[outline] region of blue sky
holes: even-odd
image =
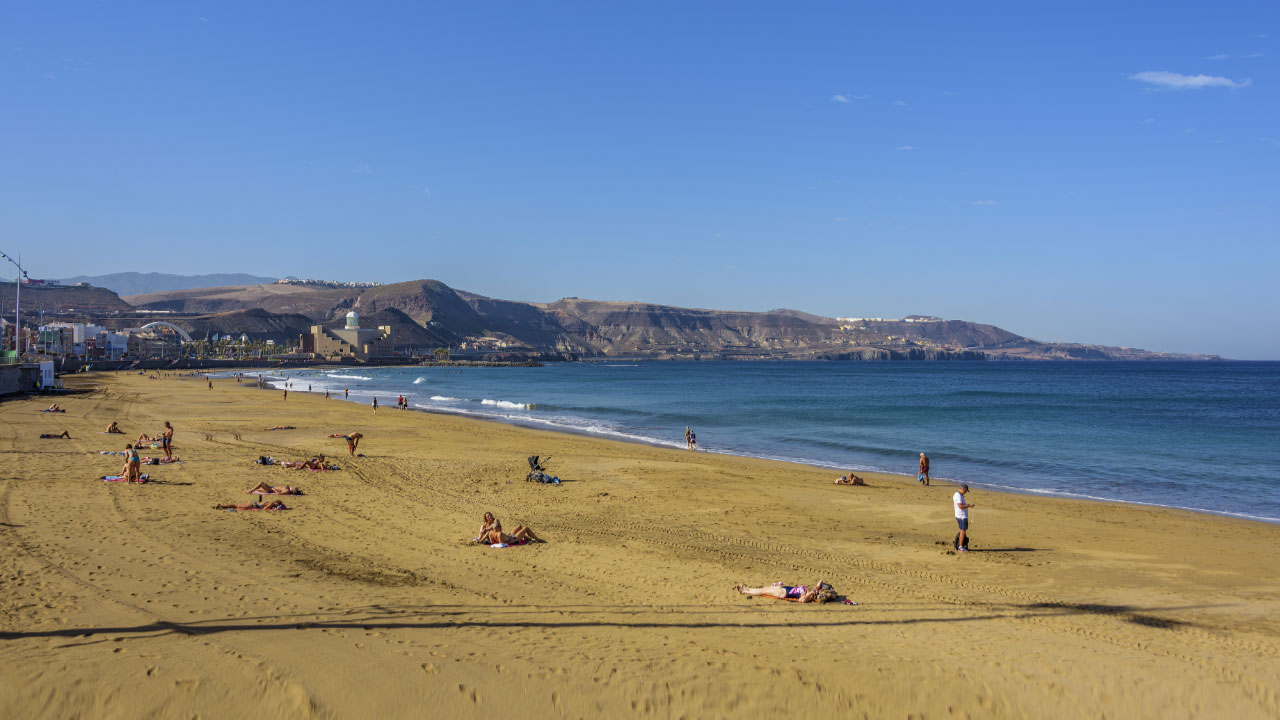
[[[389,282],[427,277],[492,297],[543,302],[573,296],[743,310],[789,307],[827,315],[894,316],[917,313],[988,322],[1035,338],[1280,359],[1280,207],[1279,7],[1275,2],[1203,3],[466,3],[12,2],[0,6],[0,159],[0,251],[22,255],[33,278],[134,271],[235,272]]]

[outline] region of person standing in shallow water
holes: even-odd
[[[373,412],[376,414],[378,407],[378,401],[376,396],[372,399],[372,404]]]
[[[928,486],[930,482],[929,474],[930,470],[930,461],[924,452],[920,453],[919,466],[918,482]]]

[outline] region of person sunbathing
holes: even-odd
[[[153,442],[158,440],[158,436],[155,438],[153,438],[146,433],[144,431],[138,438],[135,442],[135,445],[139,443],[148,442]]]
[[[58,434],[43,433],[38,436],[42,439],[72,439],[68,431],[65,430]]]
[[[214,506],[214,509],[221,510],[285,510],[289,509],[282,501],[273,499],[262,503],[254,502],[234,504],[219,504]]]
[[[325,456],[322,454],[317,457],[304,461],[286,461],[279,464],[287,468],[297,470],[337,470],[338,466],[327,463]]]
[[[113,421],[107,428],[104,432],[114,434],[124,434],[122,430],[119,427],[117,422]]]
[[[851,485],[865,486],[865,482],[862,477],[857,476],[850,472],[848,476],[841,476],[835,480],[835,484],[840,485],[840,484]]]
[[[42,412],[53,412],[51,413],[65,412],[65,409],[60,408],[57,403],[52,404],[45,410]]]
[[[505,543],[510,545],[517,544],[523,544],[527,542],[546,542],[540,538],[529,528],[518,524],[512,534],[507,534],[502,532],[500,521],[489,512],[485,512],[483,518],[483,524],[480,532],[475,541],[484,544],[494,544]]]
[[[268,431],[283,430],[289,430],[296,429],[296,426],[280,425],[275,426],[264,429]]]
[[[810,587],[801,585],[793,586],[786,586],[779,582],[770,586],[754,588],[741,584],[735,586],[735,590],[744,595],[769,597],[803,603],[823,603],[838,598],[832,586],[824,582],[820,582]]]
[[[273,486],[268,484],[264,481],[259,483],[245,492],[252,494],[260,494],[267,495],[271,494],[280,495],[301,495],[302,491],[298,487],[289,485],[281,486]]]

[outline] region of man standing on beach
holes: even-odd
[[[349,388],[344,388],[344,399],[350,398],[349,397]]]
[[[172,446],[171,446],[174,430],[169,421],[165,421],[164,426],[164,430],[161,436],[162,446],[167,460],[172,460]]]
[[[920,453],[919,466],[918,482],[927,486],[930,484],[929,475],[930,463],[928,458],[924,452]]]
[[[378,401],[376,396],[372,399],[372,404],[373,412],[376,414],[378,407]]]
[[[969,486],[965,483],[953,496],[954,513],[959,529],[955,545],[958,552],[968,552],[967,545],[967,532],[969,516],[968,509],[975,505],[966,501],[965,495],[969,490]]]

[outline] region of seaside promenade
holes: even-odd
[[[951,484],[870,474],[867,487],[834,486],[832,470],[544,432],[459,417],[366,407],[299,392],[260,391],[234,381],[86,373],[67,382],[94,391],[58,399],[66,414],[46,414],[40,397],[0,402],[0,712],[7,717],[469,717],[497,713],[533,718],[621,716],[686,717],[1191,717],[1274,718],[1280,708],[1280,526],[1158,508],[972,491],[971,554],[952,553]],[[123,460],[98,453],[159,429],[172,421],[178,465],[143,466],[155,481],[140,485],[102,482]],[[807,583],[825,580],[859,604],[800,605],[738,596],[734,584]],[[244,490],[260,481],[303,486],[283,512],[226,512],[211,506],[253,499]],[[488,510],[509,529],[530,525],[547,543],[498,550],[470,543]],[[304,459],[321,452],[343,467],[335,473],[255,466],[255,458]],[[560,487],[522,482],[532,454],[551,455]],[[363,432],[357,459],[329,433]],[[72,440],[38,439],[66,428]],[[116,420],[126,435],[99,433]]]

